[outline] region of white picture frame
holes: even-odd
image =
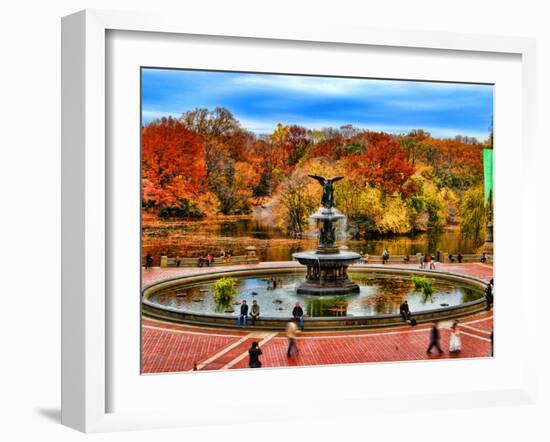
[[[108,62],[107,37],[108,32],[147,32],[162,36],[185,35],[262,40],[327,44],[384,48],[424,49],[432,51],[482,54],[504,54],[519,57],[521,65],[521,110],[519,154],[522,162],[523,178],[517,193],[522,199],[520,236],[526,238],[528,227],[536,218],[536,199],[533,170],[535,150],[535,40],[525,38],[405,31],[394,32],[369,28],[333,27],[329,30],[307,25],[297,29],[285,24],[212,22],[208,17],[197,17],[182,22],[181,17],[157,16],[150,14],[87,10],[63,18],[62,25],[62,350],[62,424],[85,432],[195,425],[206,425],[213,420],[219,423],[240,421],[235,415],[224,417],[213,404],[208,416],[198,404],[194,413],[159,407],[153,411],[109,411],[109,392],[113,388],[109,374],[113,356],[109,341],[109,328],[114,320],[109,303],[109,245],[112,240],[109,185],[110,169],[107,141],[106,121],[109,117],[107,66]],[[487,390],[480,389],[459,393],[394,395],[380,396],[374,401],[365,396],[334,395],[325,399],[313,398],[309,403],[309,411],[300,410],[303,419],[325,413],[362,414],[375,410],[393,412],[410,408],[423,409],[533,403],[535,396],[535,322],[523,320],[525,351],[517,355],[522,365],[521,380]],[[247,409],[244,420],[251,421],[294,418],[293,409],[283,409],[275,400],[272,407],[265,405]],[[522,294],[517,310],[526,310],[536,295],[535,280],[523,277],[518,283]],[[514,260],[527,263],[527,256],[536,256],[535,243],[524,241]],[[299,371],[285,371],[286,382],[299,376]],[[208,381],[223,382],[223,372]],[[334,401],[338,404],[337,411],[329,405]],[[341,368],[331,367],[332,372]]]

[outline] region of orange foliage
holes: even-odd
[[[197,194],[204,182],[206,169],[204,159],[204,146],[199,136],[185,127],[180,121],[172,118],[164,118],[147,126],[142,131],[142,169],[143,191],[142,198],[145,204],[157,206],[175,206],[183,199],[188,199]]]
[[[398,192],[404,195],[408,195],[416,191],[416,185],[408,181],[414,173],[414,169],[407,160],[407,154],[401,149],[396,137],[384,133],[372,132],[366,132],[367,144],[366,151],[358,155],[350,155],[348,162],[349,169],[361,180],[380,189],[388,194],[392,194]]]

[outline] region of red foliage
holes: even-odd
[[[143,200],[146,204],[158,206],[175,206],[182,199],[188,199],[197,194],[204,182],[206,168],[204,158],[204,146],[199,135],[189,130],[178,120],[171,118],[163,118],[162,120],[152,123],[142,129],[142,156]]]
[[[348,166],[352,172],[365,182],[376,187],[389,194],[398,192],[404,195],[410,195],[416,191],[416,185],[409,180],[414,173],[414,169],[407,160],[407,154],[401,149],[397,139],[393,136],[384,133],[366,132],[367,142],[367,147],[366,151],[358,155],[354,155],[350,156]]]
[[[311,151],[310,156],[312,158],[317,158],[322,157],[333,161],[337,161],[340,156],[340,152],[338,148],[344,143],[343,138],[339,137],[334,137],[316,144]]]
[[[454,168],[458,171],[472,170],[479,174],[483,173],[482,152],[483,146],[478,144],[466,144],[459,140],[447,139],[433,139],[432,143],[439,147],[441,154],[440,163]]]

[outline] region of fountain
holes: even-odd
[[[342,177],[325,178],[315,175],[308,175],[320,183],[323,188],[323,193],[321,201],[322,207],[309,217],[320,225],[319,234],[319,245],[315,251],[294,253],[293,257],[301,264],[307,266],[306,280],[297,287],[297,294],[318,295],[346,295],[360,292],[359,285],[348,278],[347,270],[349,266],[360,259],[360,255],[354,252],[342,251],[335,245],[336,237],[335,224],[346,219],[344,215],[334,207],[334,183],[344,178]]]

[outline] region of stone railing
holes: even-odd
[[[462,263],[466,263],[481,262],[483,255],[481,254],[462,254]],[[391,255],[387,263],[394,264],[402,264],[407,263],[405,260],[405,255]],[[368,259],[366,264],[382,264],[382,255],[369,255]],[[435,261],[442,263],[450,263],[449,257],[449,253],[443,251],[440,256],[440,261]],[[419,264],[420,253],[415,255],[409,255],[409,259],[408,263],[413,264]],[[488,264],[493,262],[493,256],[488,254],[487,259]],[[453,254],[454,259],[454,263],[458,263],[457,256],[456,254]]]
[[[179,267],[213,267],[226,265],[243,264],[251,264],[258,263],[259,259],[254,250],[247,250],[247,255],[239,255],[231,256],[230,258],[218,256],[214,256],[212,261],[209,266],[204,260],[201,266],[199,257],[179,257]],[[178,267],[177,261],[176,257],[161,256],[160,265],[161,268],[172,267]]]

